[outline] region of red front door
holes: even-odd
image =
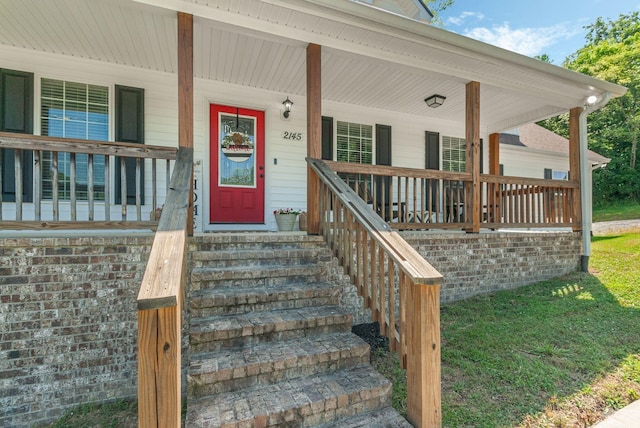
[[[210,104],[210,163],[211,167],[210,182],[210,223],[264,223],[264,112],[228,106]]]

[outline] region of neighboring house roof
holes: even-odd
[[[561,154],[569,157],[569,140],[539,125],[533,123],[520,127],[516,130],[500,134],[500,144],[522,147],[533,150]],[[606,165],[611,160],[593,151],[588,150],[588,159],[592,165]]]
[[[434,16],[425,3],[421,0],[351,0],[353,1],[371,5],[371,6],[389,11],[412,19],[429,23]]]

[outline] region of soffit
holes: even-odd
[[[175,8],[194,14],[194,73],[196,77],[301,96],[306,94],[305,49],[308,42],[323,45],[322,66],[323,99],[459,122],[464,120],[464,84],[472,80],[481,82],[481,123],[490,132],[507,129],[562,112],[581,103],[587,94],[598,93],[601,89],[578,82],[554,77],[519,64],[507,64],[502,60],[458,46],[450,46],[436,39],[449,35],[433,30],[434,38],[420,37],[384,23],[373,26],[368,14],[385,21],[388,15],[409,27],[421,24],[361,5],[357,11],[364,16],[352,16],[303,0],[183,0],[143,0],[136,2],[121,0],[60,0],[45,2],[37,0],[3,0],[0,4],[0,44],[173,73],[177,73],[177,22]],[[437,109],[428,109],[422,99],[435,93],[447,96],[445,105]]]

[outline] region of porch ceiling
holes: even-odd
[[[611,91],[614,97],[624,93],[624,88],[574,73],[379,10],[344,0],[208,0],[60,0],[43,2],[39,0],[1,0],[0,5],[0,44],[177,74],[177,10],[194,13],[194,77],[280,92],[285,96],[306,95],[305,49],[308,42],[323,45],[322,63],[323,99],[400,112],[410,115],[464,122],[465,84],[472,80],[481,82],[481,125],[489,132],[496,132],[560,113],[581,104],[588,95]],[[437,109],[428,108],[422,100],[435,93],[447,96],[445,104]]]

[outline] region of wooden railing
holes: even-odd
[[[440,336],[440,288],[443,278],[429,263],[379,216],[335,173],[322,160],[306,159],[319,178],[319,198],[320,232],[331,247],[363,299],[366,307],[371,309],[373,319],[379,323],[381,332],[389,338],[391,349],[399,353],[403,365],[407,370],[407,412],[409,420],[415,427],[436,427],[441,425]]]
[[[578,225],[578,217],[574,210],[572,202],[574,195],[580,191],[577,182],[558,180],[548,180],[513,177],[481,175],[481,192],[484,202],[482,216],[483,227],[496,228],[558,227],[570,227]]]
[[[138,296],[138,418],[140,427],[180,427],[181,421],[181,329],[186,277],[187,223],[193,166],[193,148],[180,148],[171,179],[169,190],[154,239],[146,269]]]
[[[473,208],[471,195],[472,175],[467,173],[452,173],[444,171],[369,165],[326,161],[327,165],[342,177],[343,181],[365,201],[370,210],[374,211],[394,229],[457,229],[474,230],[472,211],[479,210],[479,226],[492,229],[503,228],[564,227],[577,226],[579,222],[571,202],[579,187],[576,182],[566,181],[484,175],[480,175],[480,205]]]
[[[453,173],[444,171],[369,165],[326,161],[327,165],[341,176],[346,183],[382,218],[388,222],[393,229],[464,229],[472,225],[465,209],[469,206],[467,202],[468,197],[466,191],[472,179],[469,173]]]
[[[0,133],[0,152],[0,189],[13,191],[12,202],[4,201],[0,191],[0,229],[93,228],[155,228],[157,224],[155,213],[159,211],[158,200],[157,163],[164,160],[166,171],[166,189],[169,183],[171,163],[176,157],[176,148],[134,144],[90,141],[8,133]],[[144,182],[143,165],[145,161],[151,164],[151,200],[143,210],[142,187]],[[127,180],[127,168],[135,168],[135,203],[128,203]],[[3,171],[2,156],[10,156],[13,161],[13,172]],[[115,177],[116,162],[120,169],[119,177],[120,189],[112,189],[112,181]],[[68,161],[68,175],[61,173],[60,156],[64,156]],[[14,174],[13,190],[8,183],[2,184],[2,176]],[[34,185],[28,193],[23,185],[25,178]],[[81,163],[86,166],[86,174],[80,174],[77,167]],[[97,164],[104,169],[104,174],[95,174]],[[129,205],[135,207],[135,214],[128,214]],[[120,204],[114,204],[116,192],[120,198]],[[120,220],[111,220],[117,215],[120,210]],[[79,156],[87,158],[79,163]],[[149,217],[143,220],[143,212]],[[101,206],[103,210],[97,210],[96,206]]]

